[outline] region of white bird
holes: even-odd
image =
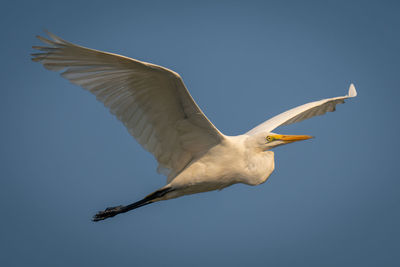
[[[345,99],[355,97],[357,93],[353,84],[351,84],[347,95],[339,97],[325,99],[298,106],[268,120],[244,134],[236,136],[225,136],[207,118],[192,98],[179,75],[173,71],[163,67],[122,56],[82,47],[66,41],[48,32],[51,40],[38,36],[36,37],[49,46],[32,46],[42,52],[33,54],[32,60],[42,63],[46,69],[57,71],[64,70],[61,76],[91,92],[123,123],[133,137],[148,151],[153,154],[159,165],[157,171],[168,176],[166,185],[137,202],[124,206],[111,207],[99,212],[93,217],[93,221],[99,221],[157,201],[172,199],[185,195],[221,189],[237,183],[241,183],[254,186],[264,183],[274,170],[274,153],[271,149],[278,146],[311,138],[307,135],[283,135],[270,132],[277,127],[294,123],[319,115],[334,111],[337,104],[344,103]]]

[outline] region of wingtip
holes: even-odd
[[[351,83],[349,88],[348,95],[350,97],[355,97],[357,96],[357,92],[355,87],[353,83]]]
[[[56,44],[58,45],[68,43],[68,42],[59,37],[46,29],[44,29],[44,31],[47,35],[49,38],[50,39],[40,36],[41,35],[36,35],[36,38],[45,43],[50,45],[54,45]]]

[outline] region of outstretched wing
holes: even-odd
[[[352,83],[349,88],[348,94],[345,96],[331,98],[313,102],[305,104],[289,110],[278,115],[268,120],[254,128],[245,134],[252,135],[261,132],[270,132],[276,128],[280,126],[286,125],[302,121],[309,118],[325,114],[327,112],[331,112],[335,111],[336,104],[344,103],[344,99],[351,98],[357,96],[356,89]]]
[[[159,163],[158,170],[167,175],[169,181],[186,166],[196,154],[208,149],[221,141],[223,136],[207,118],[192,98],[179,75],[172,71],[163,67],[122,56],[90,49],[70,43],[48,32],[52,41],[37,35],[37,38],[49,46],[33,46],[42,53],[32,54],[32,60],[42,63],[46,69],[57,71],[64,70],[61,75],[73,83],[80,86],[94,94],[126,127],[131,135],[147,150],[152,153]]]

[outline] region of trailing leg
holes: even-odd
[[[97,214],[93,216],[92,221],[96,222],[102,220],[112,217],[113,217],[118,214],[127,212],[134,209],[150,204],[157,201],[157,199],[174,190],[170,187],[165,187],[167,188],[162,188],[150,194],[141,200],[125,206],[119,205],[121,206],[111,207],[107,208],[103,211],[98,212]]]

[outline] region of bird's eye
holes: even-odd
[[[271,136],[267,136],[266,138],[267,142],[269,142],[273,141],[273,138]]]

